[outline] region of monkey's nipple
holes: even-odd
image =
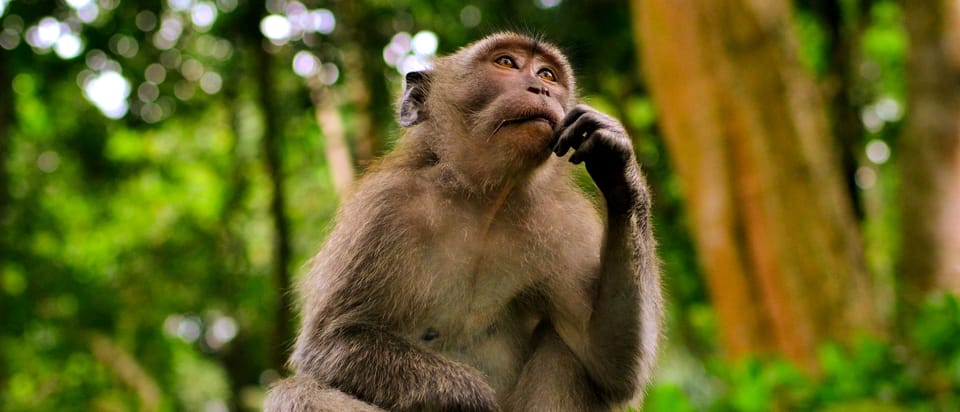
[[[440,336],[439,332],[434,328],[430,327],[430,328],[426,329],[422,335],[421,335],[420,339],[425,342],[430,342],[434,340]]]

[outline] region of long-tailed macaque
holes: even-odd
[[[433,63],[433,69],[407,74],[398,120],[406,130],[396,149],[368,172],[341,208],[336,225],[302,284],[302,327],[290,362],[297,375],[273,386],[265,409],[272,411],[607,411],[636,397],[650,378],[660,335],[662,311],[658,266],[650,223],[650,197],[627,134],[618,121],[576,101],[574,76],[568,62],[558,49],[535,38],[509,33],[491,35]],[[604,198],[603,206],[595,206],[571,179],[571,165],[583,162]]]

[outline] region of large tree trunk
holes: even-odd
[[[909,91],[906,124],[899,147],[901,174],[900,202],[901,218],[901,271],[907,302],[918,302],[928,291],[942,289],[960,293],[960,0],[904,2],[904,12],[909,35],[908,80]]]
[[[826,338],[844,339],[856,331],[877,331],[879,322],[849,197],[845,195],[823,108],[813,82],[798,62],[790,17],[792,11],[786,2],[751,0],[633,0],[637,37],[641,46],[642,63],[670,155],[684,185],[695,242],[721,326],[722,342],[731,357],[776,350],[813,369],[816,345]]]

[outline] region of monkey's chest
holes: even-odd
[[[459,325],[454,329],[462,329],[466,334],[484,332],[500,317],[505,316],[510,307],[523,293],[532,289],[548,275],[538,263],[537,252],[540,248],[536,239],[528,233],[492,229],[486,232],[471,228],[465,228],[459,231],[450,231],[428,246],[430,251],[425,268],[431,275],[424,292],[427,297],[426,318],[442,325]]]
[[[523,234],[498,232],[487,233],[484,237],[462,229],[457,235],[443,237],[429,245],[425,268],[431,275],[422,292],[426,300],[419,319],[411,331],[423,344],[451,358],[473,366],[485,374],[495,388],[505,391],[514,383],[527,351],[533,330],[542,317],[542,312],[525,297],[547,276],[535,263],[536,241]]]

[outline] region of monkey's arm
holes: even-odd
[[[416,191],[404,186],[400,178],[376,174],[369,177],[343,208],[343,212],[301,289],[304,293],[304,319],[291,362],[299,375],[312,377],[323,384],[390,411],[497,411],[494,392],[478,371],[444,357],[406,336],[406,326],[419,304],[415,287],[424,274],[419,262],[422,239],[431,237],[430,231],[422,226],[421,208],[409,207],[416,199]]]
[[[356,323],[333,328],[317,341],[317,345],[307,359],[302,359],[297,373],[317,378],[328,385],[363,400],[392,411],[498,411],[493,391],[477,371],[434,354],[379,326]]]
[[[618,121],[584,105],[577,105],[560,124],[555,152],[562,156],[570,147],[576,150],[569,160],[575,163],[585,161],[587,170],[605,197],[607,208],[607,217],[598,277],[594,286],[589,318],[577,320],[575,325],[557,324],[558,332],[584,364],[591,378],[609,401],[618,402],[628,400],[649,380],[656,356],[662,320],[662,299],[655,242],[650,225],[650,197],[635,157],[629,137]]]

